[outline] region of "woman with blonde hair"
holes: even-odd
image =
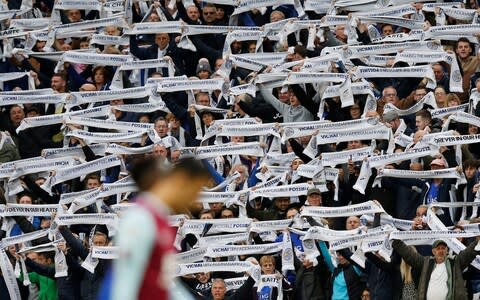
[[[259,285],[257,289],[257,293],[258,299],[277,299],[279,293],[283,295],[282,299],[290,299],[289,294],[293,289],[291,284],[276,268],[276,262],[274,256],[270,255],[265,255],[260,258],[259,263],[261,269],[262,275],[275,275],[275,277],[282,280],[282,289],[281,291],[276,287],[269,285]]]
[[[415,299],[417,292],[417,283],[414,278],[415,277],[413,273],[412,272],[412,268],[409,264],[408,265],[402,257],[402,259],[400,265],[400,272],[401,274],[402,284],[401,299],[405,300],[414,299]],[[415,251],[416,251],[416,248],[412,246],[409,247]]]

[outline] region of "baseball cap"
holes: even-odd
[[[437,240],[433,243],[432,248],[435,248],[442,244],[448,247],[448,246],[445,241],[441,240]]]
[[[434,159],[430,164],[431,166],[434,165],[445,167],[446,167],[445,161],[442,159],[436,158],[438,159]]]
[[[308,196],[310,196],[312,194],[321,194],[320,190],[317,188],[312,188],[308,190],[307,195]]]

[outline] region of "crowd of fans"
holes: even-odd
[[[0,74],[0,152],[1,208],[0,299],[94,299],[107,297],[112,260],[118,256],[95,256],[93,249],[116,249],[114,225],[97,220],[106,215],[121,216],[131,208],[139,191],[147,190],[156,176],[140,161],[155,158],[159,167],[168,168],[186,156],[196,155],[210,174],[209,183],[190,210],[171,211],[170,224],[178,230],[175,246],[183,254],[219,244],[262,245],[292,239],[293,267],[283,267],[285,250],[189,260],[184,257],[177,263],[247,261],[260,267],[262,276],[222,269],[178,276],[176,283],[195,299],[480,299],[480,264],[475,264],[479,217],[480,189],[480,1],[457,2],[357,1],[264,1],[265,5],[249,1],[101,1],[97,2],[26,0],[0,2],[1,49]],[[416,242],[394,238],[387,255],[380,250],[362,252],[365,242],[332,251],[334,240],[386,229],[387,225],[405,231],[452,230],[465,236],[429,238]],[[369,203],[382,211],[322,218],[306,212],[308,208],[340,208]],[[337,236],[329,240],[318,239],[306,249],[305,233],[320,227]],[[243,230],[210,230],[219,218],[230,224],[249,222]],[[62,216],[75,214],[89,220],[87,214],[97,217],[96,221],[69,223]],[[136,188],[130,176],[138,163],[146,170]],[[50,207],[55,213],[32,214],[29,206]],[[252,230],[253,224],[274,221],[266,232]],[[202,230],[197,231],[183,225],[197,218]],[[152,62],[141,67],[127,67],[145,59]],[[375,164],[375,158],[385,158],[385,164]],[[231,239],[238,233],[246,233],[245,238]],[[438,217],[442,225],[431,228]],[[31,213],[14,213],[15,208]]]

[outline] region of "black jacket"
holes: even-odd
[[[158,45],[154,44],[146,48],[140,48],[138,45],[135,34],[130,37],[130,53],[142,60],[154,59],[158,59]],[[188,56],[183,49],[178,48],[174,42],[170,42],[164,55],[171,57],[175,65],[176,71],[179,75],[185,74],[185,68],[184,57],[188,57]],[[148,72],[149,75],[156,71],[155,69],[149,69]],[[163,73],[164,77],[169,75],[165,72]]]

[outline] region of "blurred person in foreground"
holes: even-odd
[[[192,158],[179,159],[172,167],[167,167],[153,159],[149,159],[139,162],[132,172],[132,176],[136,182],[141,192],[137,198],[137,206],[122,218],[117,239],[117,244],[120,249],[120,257],[114,265],[110,299],[190,299],[189,295],[184,291],[183,287],[174,282],[173,278],[175,265],[173,244],[176,232],[168,225],[167,215],[184,212],[192,205],[201,189],[208,181],[208,173],[199,161]]]

